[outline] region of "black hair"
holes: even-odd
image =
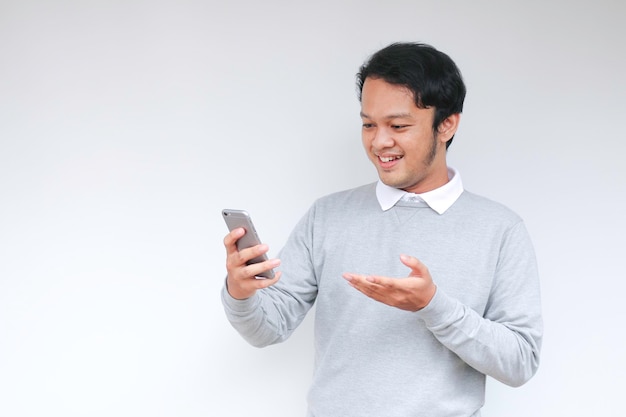
[[[373,54],[360,68],[357,77],[358,99],[361,100],[363,86],[367,78],[381,79],[390,84],[405,86],[413,93],[415,103],[418,108],[435,108],[435,115],[433,125],[434,132],[444,120],[451,115],[462,112],[466,89],[460,70],[449,56],[427,44],[419,43],[393,43]],[[446,144],[446,149],[450,146],[453,136]]]

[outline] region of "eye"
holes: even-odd
[[[399,130],[403,129],[409,126],[410,125],[391,125],[392,129]]]
[[[363,123],[362,127],[365,129],[368,129],[373,127],[375,125],[371,123]]]

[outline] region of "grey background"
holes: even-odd
[[[474,1],[238,1],[0,1],[0,416],[215,416],[304,416],[306,391],[312,367],[312,332],[310,316],[287,343],[260,350],[248,346],[227,323],[218,297],[225,273],[221,208],[245,208],[252,213],[261,236],[275,254],[304,210],[319,196],[377,179],[362,149],[354,75],[366,56],[394,40],[425,41],[450,54],[460,67],[468,85],[466,108],[448,160],[461,171],[466,188],[507,204],[524,218],[535,243],[541,272],[546,331],[540,372],[527,385],[513,390],[489,379],[484,416],[618,415],[625,378],[623,278],[626,169],[623,165],[626,55],[623,24],[625,6],[619,1]]]

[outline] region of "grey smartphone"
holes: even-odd
[[[228,209],[222,209],[222,216],[227,226],[230,231],[240,227],[244,228],[246,232],[237,242],[238,251],[239,250],[261,244],[261,242],[255,228],[249,213],[244,210]],[[250,264],[262,262],[269,258],[264,254],[249,260],[246,264]],[[272,269],[259,273],[258,278],[274,278],[274,271]]]

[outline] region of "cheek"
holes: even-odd
[[[371,148],[371,136],[370,134],[366,132],[362,132],[361,135],[361,141],[363,146],[365,150],[369,152]]]
[[[422,154],[430,152],[434,142],[436,141],[435,137],[427,132],[420,132],[420,134],[410,135],[412,136],[407,136],[403,142],[403,146],[406,152],[411,154],[414,156],[418,156]]]

